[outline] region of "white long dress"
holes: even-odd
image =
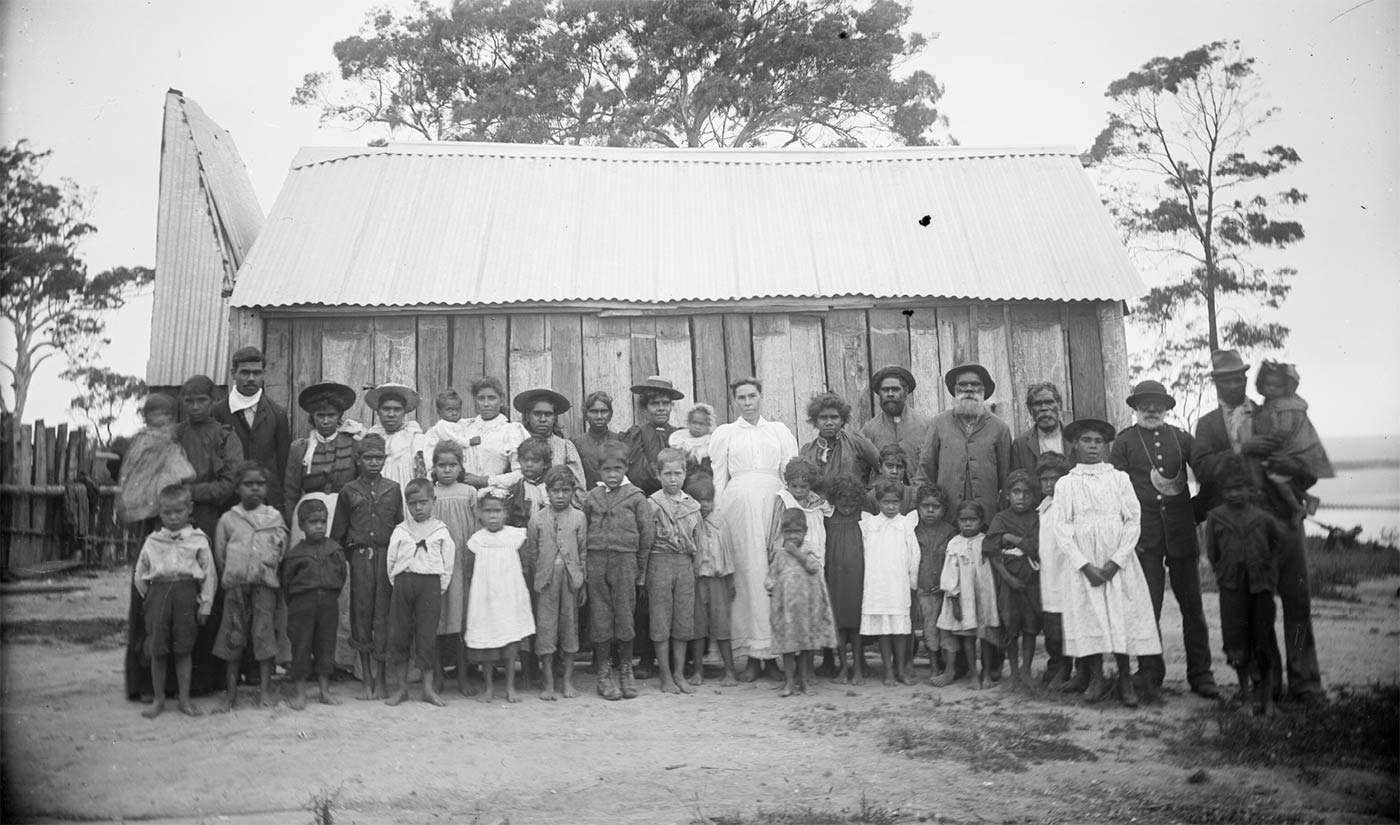
[[[913,528],[917,523],[917,512],[904,516],[887,517],[882,514],[867,514],[860,522],[864,549],[865,569],[862,592],[860,634],[872,636],[908,634],[912,632],[911,609],[911,593],[917,586],[918,568],[921,556]]]
[[[1128,475],[1106,463],[1079,464],[1056,483],[1053,509],[1057,551],[1063,554],[1065,587],[1061,603],[1065,633],[1064,654],[1077,657],[1099,654],[1158,655],[1162,650],[1147,585],[1135,551],[1140,534],[1140,507]],[[1101,568],[1111,560],[1121,569],[1107,584],[1094,588],[1079,569],[1087,562]]]
[[[725,536],[733,549],[735,566],[735,596],[731,610],[732,645],[735,653],[758,659],[774,659],[768,595],[763,585],[767,570],[767,543],[777,492],[783,488],[781,472],[786,463],[797,455],[798,446],[794,435],[785,424],[760,418],[756,425],[743,420],[719,426],[711,437],[710,448],[718,511]]]
[[[535,633],[535,626],[519,557],[519,550],[526,540],[526,529],[507,526],[496,532],[480,529],[468,541],[468,548],[475,554],[473,575],[470,582],[464,640],[470,650],[495,650],[511,643],[519,642]]]
[[[1043,499],[1038,506],[1039,517],[1039,549],[1041,569],[1039,584],[1043,612],[1061,613],[1063,598],[1066,586],[1068,562],[1056,544],[1053,506],[1054,500],[1052,496]]]

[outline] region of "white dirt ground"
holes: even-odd
[[[172,711],[151,722],[122,696],[122,635],[89,645],[6,637],[3,649],[3,793],[5,821],[314,822],[306,804],[315,793],[335,793],[334,822],[573,823],[689,823],[765,811],[859,811],[863,802],[910,822],[1187,821],[1230,814],[1230,821],[1257,821],[1283,813],[1323,822],[1392,822],[1397,808],[1397,777],[1319,766],[1309,781],[1296,769],[1211,767],[1205,785],[1186,782],[1195,767],[1173,757],[1170,740],[1212,704],[1185,691],[1179,617],[1169,596],[1163,622],[1168,658],[1168,703],[1129,711],[1112,702],[1090,707],[998,688],[882,687],[877,680],[852,689],[823,683],[817,695],[780,699],[768,681],[720,690],[717,677],[693,696],[662,695],[651,682],[637,700],[609,704],[593,694],[594,678],[582,674],[579,699],[545,704],[530,690],[522,704],[486,704],[457,696],[449,682],[445,709],[414,701],[398,708],[352,700],[356,682],[337,682],[340,707],[313,705],[306,711],[250,709],[192,720]],[[1043,761],[1022,772],[978,772],[961,759],[917,758],[887,748],[888,728],[903,721],[974,728],[987,719],[1015,728],[1063,712],[1069,714],[1063,741],[1094,751],[1098,761]],[[1330,688],[1400,680],[1400,609],[1395,580],[1365,584],[1361,603],[1316,602],[1315,623],[1324,675]],[[125,577],[113,571],[81,593],[2,597],[2,620],[125,617]],[[1217,678],[1228,692],[1234,677],[1216,653]],[[1217,604],[1209,594],[1205,605],[1217,648]]]

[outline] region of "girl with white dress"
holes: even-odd
[[[526,528],[508,527],[505,523],[510,492],[501,488],[489,488],[481,494],[478,517],[481,528],[467,541],[474,558],[467,605],[467,624],[464,638],[471,660],[483,663],[484,688],[482,701],[493,702],[493,665],[502,664],[506,675],[506,697],[508,702],[515,703],[521,701],[515,689],[515,666],[521,641],[536,633],[531,606],[518,553],[528,537]]]
[[[878,478],[872,490],[880,512],[866,515],[860,523],[865,559],[861,608],[860,635],[878,638],[885,685],[908,684],[906,638],[912,633],[911,594],[917,587],[918,568],[921,556],[913,528],[917,523],[918,514],[900,515],[904,494],[903,484],[889,478]]]

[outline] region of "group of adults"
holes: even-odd
[[[748,656],[746,679],[756,678],[764,661],[775,658],[764,580],[772,512],[784,465],[799,454],[815,462],[827,479],[850,474],[867,482],[879,471],[881,450],[898,444],[913,485],[927,480],[944,488],[954,505],[975,499],[989,515],[998,511],[1007,478],[1014,469],[1032,469],[1042,452],[1069,453],[1062,393],[1053,382],[1029,385],[1024,402],[1033,424],[1018,436],[987,406],[997,387],[986,367],[969,362],[946,371],[943,383],[952,400],[940,414],[925,414],[908,403],[919,387],[910,369],[893,364],[875,371],[869,385],[879,410],[853,432],[850,401],[828,391],[814,395],[805,412],[817,435],[801,447],[790,427],[763,415],[763,383],[755,377],[737,379],[728,387],[738,419],[714,428],[708,450],[718,509],[736,561],[732,630],[734,652]],[[1257,410],[1246,394],[1248,367],[1234,351],[1214,352],[1212,374],[1220,406],[1200,419],[1194,436],[1164,420],[1176,400],[1156,381],[1140,382],[1126,399],[1136,422],[1117,435],[1109,460],[1130,477],[1142,510],[1140,555],[1158,622],[1168,580],[1182,614],[1188,685],[1198,695],[1217,696],[1209,637],[1201,599],[1196,525],[1204,512],[1221,501],[1213,476],[1225,455],[1242,455],[1262,477],[1260,466],[1278,446],[1276,436],[1254,436],[1249,422]],[[232,463],[254,459],[273,471],[267,503],[289,513],[299,496],[332,492],[355,476],[344,414],[355,398],[340,385],[312,386],[297,399],[313,425],[311,435],[293,445],[286,412],[265,395],[263,354],[246,347],[232,357],[228,397],[214,404],[212,380],[201,376],[190,380],[206,392],[182,393],[183,418],[174,435],[194,465],[195,524],[211,536],[220,513],[233,502]],[[505,415],[505,393],[498,379],[481,378],[469,388],[477,416],[462,420],[478,457],[463,468],[478,486],[509,470],[509,457],[525,437],[549,441],[556,461],[573,469],[587,487],[598,482],[597,454],[604,443],[617,439],[630,445],[629,480],[649,495],[660,487],[651,465],[677,429],[671,422],[675,404],[686,396],[664,377],[653,376],[630,388],[638,406],[638,423],[624,433],[611,429],[614,401],[606,391],[595,391],[583,398],[584,431],[568,440],[558,432],[558,418],[572,407],[569,398],[546,387],[525,391],[512,399],[520,424]],[[1279,595],[1283,603],[1289,692],[1304,700],[1322,696],[1313,632],[1300,524],[1281,563]],[[410,388],[381,387],[380,392],[405,401],[398,422],[382,421],[376,428],[413,435],[422,431],[406,417],[419,398]],[[1159,691],[1166,673],[1162,657],[1146,657],[1134,679],[1149,698]],[[127,688],[132,697],[150,690],[135,648],[128,651]],[[1263,485],[1261,505],[1290,524],[1288,505]],[[1201,484],[1195,502],[1186,482],[1189,467]],[[302,472],[286,473],[289,460],[302,465]],[[280,482],[295,478],[290,492]]]

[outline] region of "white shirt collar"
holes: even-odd
[[[244,396],[236,389],[228,395],[228,400],[231,412],[237,413],[257,406],[261,400],[263,395],[263,390],[260,390],[252,396]]]

